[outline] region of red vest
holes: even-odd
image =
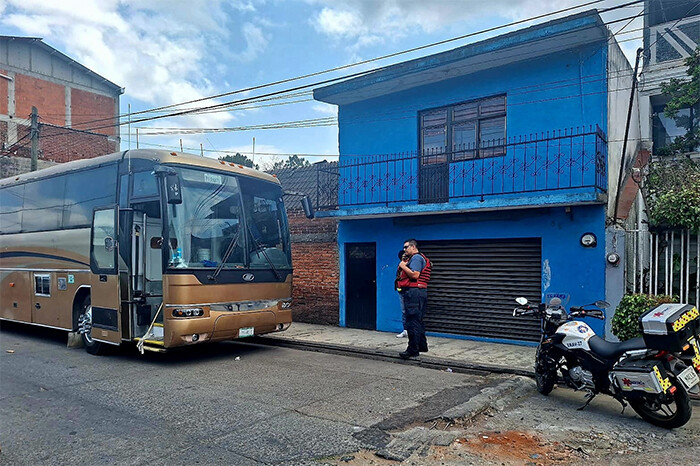
[[[422,288],[427,288],[431,273],[432,265],[428,258],[423,254],[419,253],[424,259],[426,263],[424,267],[421,271],[419,277],[415,280],[410,279],[409,287]]]

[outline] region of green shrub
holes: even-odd
[[[673,296],[661,295],[633,294],[628,294],[623,297],[615,312],[612,322],[612,332],[622,341],[641,336],[641,332],[639,326],[639,318],[644,312],[661,304],[666,303],[674,302]]]

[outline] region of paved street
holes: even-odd
[[[132,347],[104,357],[89,356],[83,350],[66,348],[64,333],[3,323],[0,338],[0,464],[314,464],[498,464],[695,464],[700,451],[700,403],[693,401],[695,413],[685,427],[670,432],[645,423],[629,408],[621,416],[619,403],[606,396],[597,397],[585,411],[576,411],[583,401],[583,394],[557,388],[548,398],[535,393],[533,380],[511,375],[484,376],[424,368],[418,365],[237,342],[198,347],[186,352],[138,355]]]
[[[224,343],[166,355],[150,354],[141,357],[132,348],[107,357],[92,357],[82,350],[65,348],[65,333],[4,324],[0,344],[0,404],[2,464],[186,464],[264,464],[291,463],[349,453],[365,448],[378,449],[389,443],[389,431],[437,416],[471,397],[484,387],[504,379],[443,372],[413,366],[240,343]]]

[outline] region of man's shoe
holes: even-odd
[[[402,332],[396,335],[396,338],[403,338],[407,337],[407,332],[408,331],[404,330]]]
[[[405,352],[400,352],[399,355],[402,359],[406,359],[418,357],[419,355],[419,353],[410,353],[407,351],[403,351]]]

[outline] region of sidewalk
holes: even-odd
[[[420,354],[420,364],[437,364],[457,369],[476,370],[532,376],[536,349],[533,347],[451,338],[427,336],[429,352]],[[294,322],[289,329],[283,332],[268,334],[259,338],[267,342],[284,346],[299,346],[318,351],[348,351],[358,354],[399,359],[398,353],[406,349],[407,338],[397,338],[394,333]]]

